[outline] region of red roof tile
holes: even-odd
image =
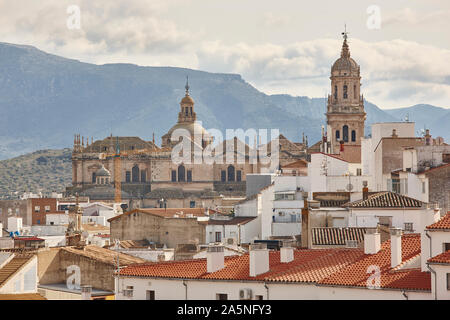
[[[427,261],[430,263],[435,263],[450,264],[450,250],[447,251],[432,258]]]
[[[224,268],[212,273],[206,273],[206,259],[161,262],[130,265],[119,272],[121,276],[153,277],[197,279],[234,280],[281,282],[318,283],[322,285],[331,285],[365,287],[370,274],[367,273],[367,268],[372,265],[380,266],[381,273],[381,288],[420,290],[431,291],[431,281],[430,274],[416,269],[391,270],[390,262],[390,241],[385,241],[379,253],[372,255],[367,255],[360,249],[303,249],[294,251],[294,260],[288,263],[280,263],[280,251],[269,251],[269,261],[270,271],[251,278],[249,272],[249,254],[225,257]],[[420,234],[407,234],[402,237],[402,260],[406,261],[416,257],[420,252]]]
[[[345,207],[362,208],[418,208],[422,207],[423,203],[422,201],[402,195],[396,193],[394,192],[387,191],[383,192],[379,192],[368,196],[366,200],[363,199],[348,203],[344,205]]]
[[[392,270],[390,256],[391,252],[390,247],[390,240],[383,242],[380,250],[377,254],[369,255],[365,255],[357,262],[352,264],[338,272],[334,273],[329,277],[319,282],[319,284],[328,285],[350,286],[363,287],[367,287],[367,281],[371,275],[367,271],[371,265],[380,267],[380,288],[401,289],[420,290],[431,291],[431,277],[429,272],[421,272],[420,268],[408,269]],[[420,254],[420,234],[406,234],[402,236],[402,261],[406,261],[412,259]]]
[[[448,213],[438,221],[435,223],[428,226],[427,225],[427,229],[436,230],[449,230],[450,228],[450,213]]]

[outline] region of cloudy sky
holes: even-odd
[[[330,90],[329,79],[330,67],[340,54],[344,24],[348,26],[351,55],[361,66],[363,93],[366,98],[382,108],[404,107],[419,103],[428,103],[447,108],[450,104],[450,2],[446,0],[344,0],[340,1],[330,0],[304,1],[300,0],[116,0],[0,0],[0,41],[21,44],[29,44],[47,52],[96,64],[124,62],[148,66],[179,66],[213,72],[238,73],[258,89],[269,94],[278,93],[315,97],[324,97]],[[80,13],[78,21],[77,7]]]

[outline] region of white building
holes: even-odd
[[[392,228],[390,239],[381,243],[379,233],[374,229],[365,236],[363,249],[297,249],[284,247],[279,251],[271,251],[259,246],[251,246],[249,253],[239,256],[225,257],[221,246],[211,246],[205,259],[144,264],[125,267],[116,276],[116,299],[143,299],[213,300],[218,299],[264,300],[335,299],[345,300],[392,299],[398,300],[433,299],[449,299],[450,253],[447,247],[450,241],[450,214],[436,223],[430,224],[422,233],[429,233],[432,242],[437,242],[437,247],[446,251],[429,259],[434,254],[421,248],[421,234],[416,233],[404,234],[398,228]],[[430,213],[422,222],[435,221],[439,215],[435,213]],[[420,265],[424,262],[432,269],[424,272]],[[445,237],[439,242],[437,237],[439,233]]]

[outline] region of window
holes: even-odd
[[[356,134],[355,130],[352,130],[351,134],[351,138],[352,142],[355,142],[356,140]]]
[[[178,181],[180,182],[184,182],[186,180],[185,173],[185,167],[182,165],[181,164],[178,168]]]
[[[404,223],[404,230],[407,231],[412,232],[413,230],[413,223]]]
[[[215,242],[221,242],[221,232],[215,232]]]
[[[96,172],[92,173],[92,183],[96,183],[96,174],[95,173]]]
[[[235,181],[235,170],[234,166],[230,165],[227,170],[228,181]]]
[[[141,182],[146,182],[146,171],[144,170],[142,171],[141,172]]]
[[[195,208],[195,201],[190,201],[190,208]]]
[[[348,98],[348,94],[347,92],[348,88],[347,85],[344,85],[343,88],[343,98],[346,99]]]
[[[40,210],[40,206],[35,206],[34,211],[35,212],[39,212]]]
[[[155,291],[153,290],[147,290],[146,293],[146,300],[155,300]]]
[[[446,274],[447,280],[447,290],[450,290],[450,273],[448,273]]]
[[[357,176],[361,176],[362,174],[362,169],[361,168],[357,168]]]
[[[177,174],[176,170],[172,170],[171,173],[171,180],[172,182],[176,182],[177,181],[176,178]]]
[[[236,173],[236,181],[240,182],[242,178],[241,174],[242,176],[241,170],[238,170]]]
[[[426,184],[424,180],[422,183],[422,193],[426,193]]]
[[[336,84],[334,87],[334,99],[337,99],[338,91]]]
[[[136,164],[132,169],[132,182],[139,182],[139,168]]]
[[[227,171],[223,170],[221,172],[221,181],[224,182],[226,181],[226,172]]]
[[[131,182],[131,172],[130,171],[126,171],[126,181],[127,183]]]
[[[443,252],[449,251],[450,249],[450,243],[443,243]]]
[[[37,222],[38,225],[40,225],[40,219],[38,219]]]
[[[357,98],[356,85],[353,86],[354,99],[356,99]]]
[[[263,300],[263,296],[261,295],[255,295],[255,300]]]
[[[192,170],[188,170],[187,173],[187,182],[192,182]]]
[[[50,211],[50,206],[45,206],[45,211],[48,212]]]
[[[348,130],[349,130],[347,125],[344,125],[343,128],[343,138],[344,142],[348,142]]]
[[[338,141],[340,138],[340,132],[341,131],[337,130],[336,129],[335,136],[336,141]]]
[[[217,294],[216,295],[216,300],[228,300],[228,296],[227,294],[219,293]]]

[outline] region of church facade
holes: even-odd
[[[246,174],[261,173],[268,166],[262,164],[259,159],[251,160],[252,149],[248,145],[236,138],[224,141],[213,147],[214,156],[222,155],[223,161],[211,163],[189,161],[185,163],[175,163],[173,156],[174,149],[181,140],[172,141],[172,136],[179,129],[184,130],[191,145],[192,154],[196,151],[203,151],[213,143],[213,137],[198,123],[193,100],[189,93],[189,87],[186,83],[186,95],[181,99],[177,123],[163,136],[161,146],[157,146],[154,140],[147,141],[137,137],[110,137],[90,143],[79,135],[75,136],[72,158],[72,186],[65,191],[68,195],[77,193],[81,196],[87,196],[94,200],[113,201],[115,193],[114,183],[116,175],[120,175],[122,199],[128,201],[131,208],[142,207],[171,207],[175,208],[204,207],[215,209],[232,208],[232,199],[241,200],[245,195]],[[280,135],[280,156],[283,162],[291,162],[306,156],[302,148]],[[120,152],[120,171],[115,172],[114,157]],[[233,162],[229,161],[225,154],[230,145],[234,151]],[[239,150],[245,150],[245,155],[239,154]]]

